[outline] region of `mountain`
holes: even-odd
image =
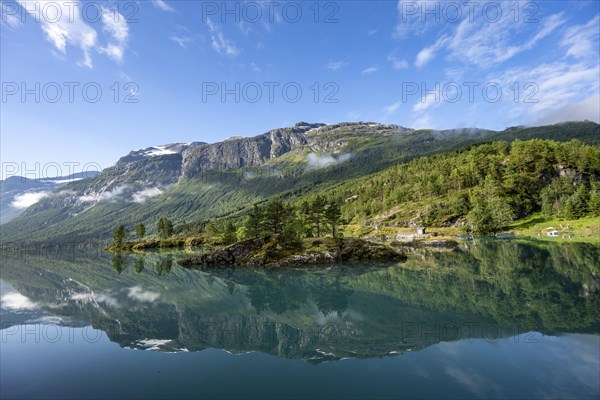
[[[26,208],[47,196],[53,191],[69,183],[85,179],[93,178],[101,173],[97,171],[86,171],[62,177],[39,179],[31,179],[20,176],[13,176],[9,177],[5,180],[0,180],[0,224],[6,223],[20,215]]]
[[[591,144],[600,144],[600,125],[586,121],[531,128],[515,127],[500,131],[478,129],[420,130],[369,122],[343,123],[326,125],[301,122],[291,127],[275,129],[254,137],[235,137],[213,144],[199,142],[170,144],[133,151],[92,179],[73,182],[54,191],[26,210],[16,219],[2,225],[1,238],[4,243],[28,240],[60,242],[107,241],[118,222],[132,227],[139,222],[145,222],[152,233],[158,219],[164,215],[177,223],[203,221],[216,217],[230,217],[245,213],[253,204],[273,197],[289,199],[327,189],[362,178],[416,158],[454,151],[465,147],[492,141],[539,138],[560,141],[575,139]]]

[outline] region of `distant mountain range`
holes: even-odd
[[[53,191],[67,184],[84,179],[90,179],[99,175],[100,171],[86,171],[62,177],[35,179],[31,179],[20,176],[13,176],[9,177],[5,180],[0,180],[0,224],[5,223],[17,217],[29,206],[36,203],[48,195]]]
[[[600,124],[584,121],[537,127],[514,127],[501,131],[478,129],[416,130],[394,125],[365,122],[341,123],[328,125],[302,122],[291,127],[275,129],[253,137],[235,137],[213,144],[199,142],[171,144],[132,151],[97,176],[64,184],[58,182],[30,182],[18,189],[8,180],[2,183],[2,219],[1,239],[3,243],[27,240],[61,242],[103,241],[109,239],[116,224],[123,223],[132,226],[139,222],[147,223],[151,233],[161,215],[170,218],[177,224],[238,215],[245,212],[255,203],[274,197],[286,200],[381,171],[389,167],[415,158],[453,151],[468,146],[491,141],[540,138],[561,141],[577,139],[590,144],[600,144]],[[38,200],[11,221],[28,202]]]

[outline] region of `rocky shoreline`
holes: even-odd
[[[404,261],[408,258],[404,253],[387,246],[355,238],[309,238],[293,245],[285,245],[274,240],[258,239],[252,239],[240,242],[219,250],[193,256],[177,261],[181,266],[191,268],[218,266],[242,266],[271,268],[276,267],[299,267],[325,265],[340,263],[367,262],[397,262]]]

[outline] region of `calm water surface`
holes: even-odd
[[[292,270],[264,270],[250,269],[184,270],[175,264],[179,254],[111,255],[103,252],[70,250],[1,254],[1,316],[0,398],[162,398],[166,397],[247,398],[556,398],[597,399],[600,394],[600,248],[587,245],[535,247],[508,241],[470,243],[452,251],[414,253],[406,263],[382,266],[338,266],[326,269]]]

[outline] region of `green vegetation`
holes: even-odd
[[[266,203],[254,205],[246,215],[240,214],[177,226],[175,230],[181,238],[200,234],[204,242],[228,245],[244,239],[274,237],[282,244],[291,245],[305,238],[326,236],[365,236],[373,233],[373,226],[379,232],[414,226],[456,229],[479,237],[518,227],[512,223],[536,214],[548,220],[592,218],[600,216],[600,146],[586,145],[576,140],[563,143],[546,140],[534,139],[528,141],[496,142],[474,146],[444,154],[421,158],[391,167],[377,174],[291,197],[286,201],[273,198]],[[174,229],[170,219],[160,218],[157,228],[161,240],[172,236]]]
[[[125,226],[125,225],[121,224],[115,229],[113,238],[114,240],[115,246],[120,247],[122,247],[124,243],[127,239],[129,232]]]
[[[163,217],[161,217],[158,222],[157,225],[157,230],[158,234],[162,239],[166,239],[172,236],[173,232],[173,223],[169,220]]]
[[[139,223],[136,225],[136,229],[135,231],[136,235],[140,240],[144,238],[146,230],[145,231],[145,226],[143,223]]]

